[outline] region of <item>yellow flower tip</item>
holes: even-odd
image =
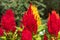
[[[37,24],[38,26],[42,24],[41,23],[40,15],[39,15],[37,7],[35,5],[31,5],[31,9],[33,13],[35,20],[37,20]]]

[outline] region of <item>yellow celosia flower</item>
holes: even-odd
[[[35,5],[31,5],[31,7],[34,17],[37,21],[37,24],[38,26],[41,25],[41,21],[37,8]]]

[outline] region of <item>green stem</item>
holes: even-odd
[[[15,37],[18,37],[16,35],[18,30],[16,30],[11,40],[15,40]]]

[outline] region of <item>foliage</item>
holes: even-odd
[[[46,8],[46,5],[43,4],[43,0],[0,0],[0,4],[1,2],[0,6],[2,6],[2,11],[1,12],[6,10],[7,9],[12,8],[14,10],[16,19],[17,25],[20,26],[19,24],[21,24],[19,22],[22,17],[22,16],[24,13],[28,8],[30,3],[31,3],[35,4],[38,8],[40,14],[43,15],[44,8]]]

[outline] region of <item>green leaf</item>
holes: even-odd
[[[36,39],[34,40],[41,40],[40,34],[37,34],[33,36],[34,39],[32,40]]]
[[[27,9],[29,5],[30,4],[25,3],[24,2],[24,5]]]
[[[45,7],[47,6],[42,3],[35,1],[31,1],[39,5],[40,7],[40,5],[45,8],[47,8]]]
[[[0,36],[0,39],[6,40],[6,36],[2,36],[1,38]]]
[[[12,2],[11,5],[12,7],[16,7],[17,5],[16,1]]]
[[[38,27],[38,32],[40,32],[40,31],[45,29],[46,24],[44,24],[39,26]]]

